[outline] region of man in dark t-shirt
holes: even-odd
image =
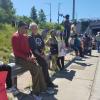
[[[67,48],[68,46],[68,41],[70,36],[71,24],[69,20],[69,15],[66,15],[65,18],[64,22],[63,20],[64,30],[64,38],[66,46]]]
[[[42,67],[42,70],[44,75],[45,81],[47,85],[47,87],[54,87],[52,88],[57,87],[57,86],[52,83],[50,78],[48,70],[48,66],[47,62],[45,58],[44,50],[45,46],[44,41],[41,36],[42,35],[37,34],[38,27],[37,24],[33,23],[30,24],[30,29],[32,30],[32,34],[29,38],[29,44],[32,52],[35,56],[38,64]]]

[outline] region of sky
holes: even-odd
[[[35,6],[36,10],[37,8],[37,12],[41,9],[43,9],[46,15],[47,19],[48,22],[50,18],[50,5],[49,5],[51,2],[51,14],[52,22],[57,22],[58,14],[57,16],[58,12],[58,5],[60,2],[60,13],[64,15],[68,14],[70,15],[70,19],[72,19],[72,4],[73,0],[12,0],[15,10],[16,8],[16,13],[17,15],[21,15],[30,16],[30,14],[32,6]],[[75,14],[75,18],[77,19],[88,18],[100,18],[100,0],[76,0]],[[61,21],[64,19],[60,17],[60,21]]]

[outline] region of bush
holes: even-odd
[[[54,29],[62,31],[64,30],[62,25],[56,23],[52,23],[46,22],[47,23],[43,23],[39,24],[40,29],[48,29],[49,30]]]
[[[11,52],[12,52],[11,49],[12,48],[11,45],[11,41],[12,33],[15,32],[15,28],[12,28],[12,26],[8,24],[0,24],[0,57],[4,59],[2,60],[7,63],[9,58],[8,58]]]

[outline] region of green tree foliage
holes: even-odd
[[[62,30],[62,28],[63,26],[57,23],[54,24],[54,29],[58,30]]]
[[[8,15],[8,13],[7,15],[4,9],[0,8],[0,23],[6,22],[4,21],[7,19]]]
[[[38,23],[37,10],[36,10],[34,5],[31,9],[31,19],[37,23]]]
[[[49,30],[54,28],[54,23],[53,23],[45,22],[47,23],[39,24],[39,28],[42,29],[49,29]]]
[[[11,0],[0,0],[0,7],[4,9],[6,12],[7,13],[15,14],[13,13],[15,13],[15,9],[13,7],[13,2],[12,4]]]
[[[46,16],[42,8],[39,12],[39,16],[38,14],[39,18],[39,23],[45,23],[46,21]]]
[[[11,23],[12,19],[14,19],[15,13],[15,9],[13,7],[13,2],[12,4],[11,0],[0,0],[0,22],[5,23]]]
[[[55,23],[45,22],[47,23],[39,24],[40,29],[48,29],[49,30],[54,29],[62,31],[64,30],[63,26],[59,24]]]
[[[30,24],[32,21],[32,19],[26,16],[16,16],[16,19],[19,21],[23,21],[28,24]]]

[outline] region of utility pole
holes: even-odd
[[[51,2],[50,5],[50,23],[52,21],[51,16]]]
[[[51,22],[52,21],[51,14],[51,3],[47,3],[45,4],[49,5],[49,21]]]
[[[58,25],[59,23],[59,19],[60,11],[60,7],[61,3],[58,3]]]
[[[72,16],[72,20],[76,19],[75,18],[75,0],[73,0],[73,7]]]

